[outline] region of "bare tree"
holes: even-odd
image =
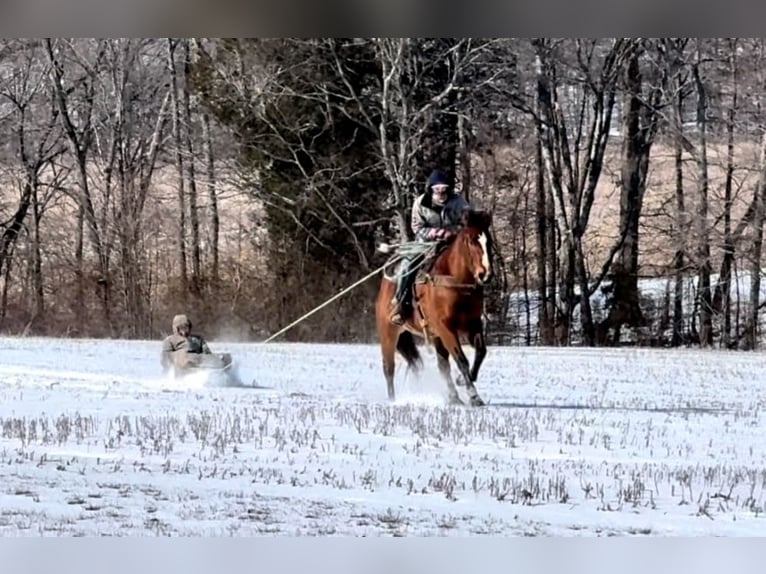
[[[684,44],[673,42],[668,47],[668,64],[672,78],[669,83],[672,94],[672,114],[675,187],[674,237],[675,249],[673,260],[674,280],[673,303],[673,318],[672,345],[677,346],[685,340],[683,295],[684,275],[686,269],[685,256],[687,245],[688,221],[685,204],[683,172],[683,154],[686,141],[683,129],[683,115],[686,79],[683,75],[685,71],[683,57]]]
[[[579,301],[583,338],[587,345],[596,342],[589,297],[602,281],[619,246],[615,247],[605,263],[600,274],[591,282],[586,267],[582,242],[589,220],[598,181],[601,174],[620,73],[635,47],[635,42],[622,39],[612,41],[606,46],[594,41],[575,40],[573,48],[576,68],[584,80],[580,84],[564,82],[560,75],[560,58],[564,48],[560,42],[555,43],[545,39],[535,39],[534,44],[537,70],[536,118],[547,179],[552,192],[560,238],[557,257],[559,266],[558,273],[556,341],[560,344],[568,344],[574,306]],[[579,96],[575,109],[566,110],[560,99],[562,89],[578,90]],[[580,287],[579,297],[575,293],[575,283]]]
[[[732,216],[733,194],[735,136],[736,114],[738,103],[738,60],[737,56],[738,42],[736,38],[728,38],[727,43],[727,60],[729,76],[729,102],[726,117],[726,160],[724,190],[724,218],[723,258],[719,277],[713,298],[713,308],[715,312],[723,314],[723,321],[721,341],[722,347],[730,348],[732,331],[731,318],[731,284],[732,270],[735,254],[735,247],[731,224]]]
[[[98,273],[96,283],[100,288],[103,315],[107,326],[111,327],[110,292],[110,254],[94,207],[88,170],[88,161],[93,139],[92,127],[95,93],[106,45],[104,41],[78,46],[71,41],[46,39],[45,44],[47,57],[50,64],[50,80],[62,127],[69,143],[71,153],[76,163],[79,182],[79,201],[81,217],[96,256]],[[80,291],[83,295],[84,281],[82,244],[77,245]],[[83,54],[79,48],[91,49],[92,54]],[[66,75],[76,76],[65,85]],[[82,300],[82,309],[87,308]]]
[[[555,246],[555,223],[553,207],[553,199],[548,188],[545,184],[545,168],[542,152],[542,144],[540,138],[536,138],[535,147],[536,155],[536,220],[537,275],[539,299],[538,320],[541,342],[545,345],[552,345],[554,341],[555,287],[556,283],[555,276],[556,271]]]
[[[638,277],[639,245],[639,225],[646,188],[650,154],[659,126],[659,111],[663,102],[665,82],[662,78],[655,78],[646,89],[640,62],[646,58],[649,69],[663,69],[662,62],[657,63],[651,52],[643,45],[630,53],[625,70],[625,101],[623,113],[623,137],[620,206],[620,218],[617,257],[610,273],[612,279],[609,315],[598,325],[599,339],[604,341],[608,330],[614,329],[614,344],[619,342],[621,327],[625,324],[636,327],[643,325],[645,321],[639,303]]]
[[[708,211],[709,178],[707,144],[707,95],[700,68],[702,63],[702,51],[699,38],[697,39],[696,54],[696,60],[692,66],[692,74],[696,90],[697,102],[697,125],[699,133],[699,150],[696,158],[699,178],[698,185],[697,210],[696,220],[697,226],[697,242],[696,263],[699,275],[698,298],[700,317],[699,339],[702,346],[712,345],[712,302],[710,276],[711,271]]]
[[[147,298],[146,279],[147,261],[142,251],[143,235],[143,215],[159,154],[164,142],[164,129],[168,116],[171,93],[166,84],[160,63],[163,48],[160,43],[153,41],[124,39],[108,41],[104,63],[108,72],[106,98],[102,103],[104,112],[102,124],[109,144],[97,160],[104,165],[103,197],[114,197],[111,225],[117,237],[119,252],[121,288],[125,315],[124,328],[129,336],[145,336],[148,317],[145,302]]]
[[[10,272],[10,259],[19,236],[26,224],[27,216],[31,213],[30,238],[31,246],[32,282],[34,301],[30,324],[42,317],[45,307],[43,287],[42,256],[40,248],[40,227],[43,211],[47,200],[41,190],[46,178],[44,172],[49,169],[50,165],[64,150],[57,120],[57,109],[52,104],[47,82],[48,67],[41,58],[42,46],[38,40],[13,40],[0,48],[1,56],[8,65],[2,67],[2,83],[0,87],[0,98],[9,109],[3,120],[14,136],[13,155],[19,160],[18,168],[12,171],[20,189],[20,194],[16,209],[8,222],[3,224],[0,239],[0,273],[6,277],[6,290]]]

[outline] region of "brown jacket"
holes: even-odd
[[[188,365],[199,362],[202,354],[212,354],[204,338],[198,335],[191,335],[185,336],[180,333],[180,327],[185,325],[187,332],[191,330],[191,323],[186,315],[176,315],[173,320],[172,325],[173,333],[163,340],[161,356],[161,362],[163,369],[167,370],[173,365],[179,368],[183,368]]]
[[[167,369],[172,365],[182,368],[198,361],[200,354],[211,354],[211,351],[203,337],[196,335],[190,335],[188,338],[178,334],[174,334],[165,338],[163,342],[161,360],[163,368]]]

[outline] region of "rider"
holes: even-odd
[[[176,362],[179,360],[188,359],[187,354],[211,354],[211,351],[203,337],[199,335],[192,335],[191,332],[192,323],[185,314],[179,314],[174,317],[172,323],[173,334],[170,335],[163,340],[161,359],[161,363],[164,370],[168,369],[173,365],[175,357]]]
[[[411,214],[411,226],[417,242],[435,242],[448,240],[456,233],[461,213],[470,207],[467,201],[460,195],[455,193],[450,179],[442,170],[434,169],[430,175],[426,190],[413,203]],[[399,277],[396,294],[392,302],[393,309],[389,320],[398,325],[402,325],[411,311],[412,284],[416,275],[417,266],[423,261],[423,255],[404,260]],[[409,272],[410,267],[413,271]]]

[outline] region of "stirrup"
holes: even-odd
[[[394,325],[400,326],[404,324],[403,308],[399,307],[395,307],[389,315],[389,319]]]

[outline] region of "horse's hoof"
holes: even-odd
[[[457,394],[451,394],[448,400],[448,404],[453,405],[463,405],[463,402]]]
[[[485,402],[477,395],[476,395],[472,397],[471,398],[471,406],[475,406],[477,407],[484,406]]]

